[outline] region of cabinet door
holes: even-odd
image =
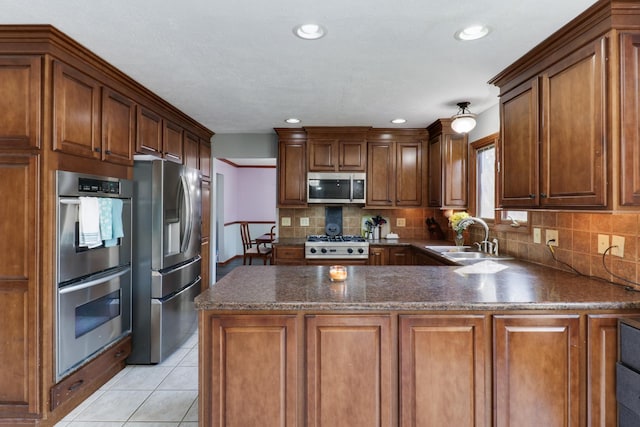
[[[0,63],[0,117],[2,117],[2,125],[0,129],[0,148],[40,148],[41,141],[40,137],[41,105],[41,58],[36,56],[0,56]]]
[[[495,417],[494,422],[496,427],[517,426],[521,427],[556,426],[577,427],[580,422],[580,354],[581,342],[579,329],[580,325],[579,315],[556,316],[552,315],[496,315],[494,319],[494,369]]]
[[[388,248],[384,247],[369,246],[369,265],[380,266],[388,265],[388,255],[389,253]]]
[[[150,110],[139,105],[137,112],[137,127],[136,152],[144,154],[150,154],[162,157],[163,141],[163,124],[161,116]]]
[[[489,342],[486,332],[484,316],[439,316],[418,315],[414,316],[400,316],[399,324],[400,416],[400,426],[435,426],[478,427],[490,425],[491,402],[487,394],[486,379],[491,363]]]
[[[258,425],[265,426],[296,426],[299,409],[298,382],[299,362],[296,323],[296,317],[272,315],[266,316],[242,315],[216,316],[204,311],[200,316],[201,346],[212,351],[203,352],[204,358],[200,362],[199,423],[204,426],[237,427]]]
[[[338,153],[338,141],[335,139],[309,139],[307,143],[309,159],[309,171],[313,172],[320,171],[337,171]]]
[[[184,132],[184,162],[185,166],[190,167],[194,169],[199,169],[199,139],[194,135],[188,132]]]
[[[467,135],[449,134],[444,136],[444,149],[442,153],[445,167],[443,175],[443,191],[444,195],[443,206],[450,208],[466,208],[468,201],[468,144]]]
[[[619,197],[621,206],[640,206],[640,129],[637,124],[640,113],[640,99],[637,95],[640,91],[640,82],[638,66],[640,62],[640,34],[621,34],[620,39],[621,71],[621,107],[620,166],[620,193]]]
[[[278,154],[278,203],[282,206],[306,206],[306,154],[304,141],[294,140],[280,140]]]
[[[39,294],[38,279],[38,249],[39,199],[38,195],[39,165],[38,156],[0,154],[0,199],[4,201],[0,206],[0,254],[0,303],[2,307],[2,326],[0,330],[0,358],[2,365],[0,372],[0,418],[33,418],[43,409],[39,396],[41,368],[39,354],[39,344],[42,334],[38,327]]]
[[[543,76],[542,101],[543,115],[542,134],[541,207],[563,206],[589,206],[598,207],[606,205],[606,136],[605,127],[607,110],[605,106],[607,77],[606,40],[603,39],[580,50],[551,68]]]
[[[411,248],[407,247],[388,247],[388,265],[412,265],[412,259]]]
[[[588,379],[587,390],[587,426],[592,427],[605,427],[617,425],[616,379],[616,363],[618,359],[618,318],[623,317],[638,317],[631,315],[589,315],[587,319],[587,341],[588,345],[587,364]]]
[[[53,61],[53,97],[54,107],[53,114],[54,132],[53,149],[59,151],[91,158],[100,159],[100,88],[97,82],[88,76],[73,68],[57,61]]]
[[[135,105],[133,101],[126,97],[106,87],[103,88],[102,103],[102,159],[114,163],[129,165],[133,165],[133,151],[135,134],[136,114]]]
[[[396,206],[422,206],[422,144],[418,142],[414,142],[408,143],[399,141],[396,145],[396,198],[395,202]]]
[[[273,246],[273,250],[274,256],[273,263],[279,265],[305,265],[304,245],[282,245],[278,244]]]
[[[309,316],[306,320],[307,344],[306,355],[307,377],[307,425],[319,427],[347,426],[354,427],[387,426],[396,425],[392,417],[395,391],[392,390],[391,379],[394,372],[392,360],[392,352],[390,318],[386,316],[352,316],[329,315],[325,316]]]
[[[419,250],[415,250],[413,257],[414,259],[413,261],[414,265],[419,265],[423,266],[428,265],[436,265],[441,266],[445,264]]]
[[[202,278],[201,287],[201,292],[206,290],[213,284],[209,281],[211,280],[210,271],[210,242],[208,238],[201,240],[201,258],[202,256],[201,265],[201,280]]]
[[[200,170],[202,174],[203,179],[207,179],[211,178],[211,148],[210,143],[204,140],[200,139],[199,154],[199,158]]]
[[[515,89],[501,99],[501,138],[498,145],[499,154],[498,181],[499,207],[536,207],[539,202],[539,131],[538,80],[534,79]]]
[[[393,142],[368,142],[367,147],[367,197],[366,204],[370,206],[392,206],[395,198],[395,154]]]
[[[366,142],[363,140],[340,140],[338,147],[338,170],[343,171],[364,172],[366,169]]]
[[[429,159],[428,182],[428,202],[429,206],[436,207],[442,206],[442,159],[441,155],[444,135],[440,134],[433,137],[429,140]]]
[[[163,122],[164,127],[163,150],[163,157],[171,161],[182,164],[183,160],[183,137],[184,131],[181,126],[165,119]]]

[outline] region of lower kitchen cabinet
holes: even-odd
[[[305,265],[305,260],[304,245],[283,245],[277,244],[273,246],[273,256],[272,263],[275,265]]]
[[[516,426],[520,427],[559,426],[571,427],[580,425],[581,368],[580,353],[582,342],[580,338],[580,316],[571,314],[565,315],[494,315],[494,386],[495,404],[494,423],[496,427]]]
[[[413,315],[399,317],[399,354],[400,426],[435,426],[478,427],[491,425],[491,409],[488,391],[490,383],[487,378],[491,365],[489,342],[486,335],[489,328],[485,326],[485,316],[477,315],[444,316],[440,315]]]
[[[390,316],[360,316],[323,315],[306,317],[307,417],[305,425],[330,427],[337,426],[362,427],[395,425],[392,418],[392,403],[394,394],[391,383],[394,370],[392,363],[391,320]]]
[[[388,248],[383,246],[369,246],[369,265],[376,266],[382,266],[388,264]]]

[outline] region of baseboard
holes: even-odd
[[[223,267],[229,264],[235,260],[238,259],[242,259],[243,257],[243,255],[237,255],[223,262],[219,262],[218,261],[217,266]]]

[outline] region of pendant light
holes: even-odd
[[[459,109],[456,115],[452,116],[453,122],[452,120],[451,127],[455,132],[464,134],[470,132],[476,125],[475,114],[471,113],[468,108],[470,102],[460,102],[456,104],[458,105]]]

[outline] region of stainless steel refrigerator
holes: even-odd
[[[133,364],[155,364],[164,360],[184,343],[196,330],[197,318],[193,303],[194,298],[201,292],[200,264],[201,207],[200,171],[167,161],[135,161],[134,170],[133,233],[132,252],[132,352],[127,362]]]

